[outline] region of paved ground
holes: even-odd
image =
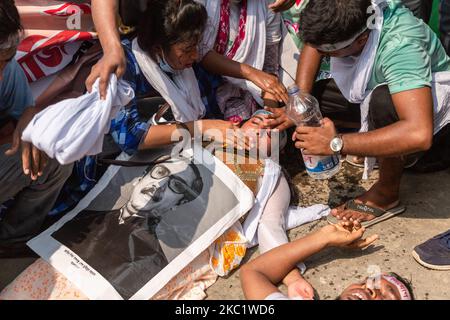
[[[376,246],[361,253],[336,250],[328,250],[308,260],[307,264],[309,268],[305,276],[317,290],[322,299],[334,299],[348,284],[366,277],[368,267],[375,264],[383,270],[396,272],[411,280],[417,299],[450,299],[450,273],[427,270],[416,264],[410,254],[415,245],[437,234],[450,229],[450,170],[438,173],[425,175],[406,174],[402,190],[402,199],[408,210],[403,215],[373,227],[369,230],[369,234],[376,233],[381,236]],[[296,161],[293,157],[290,163],[286,163],[294,184],[300,196],[294,202],[304,206],[319,203],[328,203],[333,206],[359,194],[370,187],[376,177],[375,172],[370,181],[361,182],[361,170],[346,166],[338,176],[330,181],[315,182],[310,179],[295,165]],[[208,290],[208,299],[229,299],[236,300],[243,299],[237,271],[226,279],[221,279]],[[33,259],[16,259],[14,260],[0,260],[0,290],[33,261]],[[322,226],[327,222],[322,221],[303,226],[289,233],[292,240],[298,238]],[[256,257],[257,251],[252,251],[250,258]]]
[[[307,260],[308,270],[304,276],[316,289],[321,299],[335,299],[343,289],[353,282],[364,279],[368,274],[368,268],[373,265],[378,266],[383,270],[396,272],[411,281],[417,299],[450,299],[450,272],[442,272],[427,270],[416,263],[410,253],[416,245],[438,234],[450,229],[450,170],[438,173],[424,175],[406,174],[401,193],[403,202],[409,209],[399,217],[384,222],[369,229],[368,234],[377,234],[381,237],[374,247],[361,252],[329,249]],[[295,165],[287,164],[300,198],[293,200],[303,206],[319,203],[329,203],[332,207],[370,188],[378,174],[373,174],[370,181],[361,182],[362,171],[346,165],[340,174],[329,182],[314,182],[303,173],[296,171]],[[229,278],[220,280],[208,290],[208,299],[243,299],[238,272],[234,272]],[[290,239],[297,239],[325,225],[325,220],[303,226],[290,232]],[[256,257],[258,253],[254,249],[250,258]]]

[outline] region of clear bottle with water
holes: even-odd
[[[289,103],[287,107],[287,116],[298,126],[319,127],[323,118],[320,110],[318,101],[312,95],[301,92],[297,86],[293,85],[288,88],[289,98]],[[302,154],[307,172],[312,178],[320,180],[330,179],[340,171],[341,166],[339,157],[335,155],[331,156],[320,156],[304,155],[302,150]]]

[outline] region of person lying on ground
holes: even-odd
[[[295,266],[298,261],[302,261],[328,247],[338,247],[356,249],[366,248],[378,239],[378,235],[373,235],[363,240],[365,229],[357,222],[342,222],[335,225],[329,225],[300,239],[274,249],[260,256],[241,267],[240,274],[241,283],[246,299],[251,300],[289,300],[289,298],[280,292],[277,285],[280,281]],[[395,274],[391,273],[385,273],[356,284],[352,284],[343,291],[337,299],[341,300],[413,300],[413,293],[407,282]],[[304,295],[309,295],[312,301],[314,293],[306,286]]]

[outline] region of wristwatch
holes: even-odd
[[[344,142],[342,138],[342,135],[339,135],[337,136],[331,140],[330,145],[331,150],[335,153],[340,155],[344,147]]]

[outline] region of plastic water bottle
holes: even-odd
[[[289,98],[289,103],[287,109],[287,116],[298,126],[319,127],[323,118],[320,110],[318,101],[311,95],[301,92],[297,86],[293,85],[288,88]],[[331,156],[320,156],[304,155],[302,149],[302,154],[307,172],[312,178],[320,180],[330,179],[340,171],[341,166],[339,157],[335,155]]]

